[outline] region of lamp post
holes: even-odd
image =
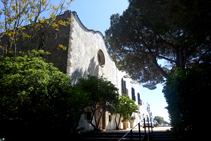
[[[148,128],[148,132],[150,135],[149,123],[149,116],[147,114],[147,118],[148,126],[147,124]]]
[[[151,113],[151,131],[153,134],[153,129],[154,125],[153,121],[152,112]]]

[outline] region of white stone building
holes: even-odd
[[[40,30],[37,37],[31,40],[33,43],[28,46],[25,39],[19,41],[21,46],[18,49],[22,50],[31,48],[39,49],[40,44],[45,41],[46,36],[49,40],[45,42],[45,46],[44,50],[51,52],[51,55],[46,57],[47,62],[51,62],[63,72],[72,77],[74,83],[76,83],[79,78],[86,76],[86,74],[96,75],[100,76],[102,75],[114,84],[119,90],[119,94],[125,93],[132,99],[133,99],[139,108],[139,112],[132,115],[136,117],[134,125],[139,122],[142,118],[143,112],[146,117],[147,111],[141,100],[141,87],[139,83],[134,84],[130,83],[132,79],[124,78],[125,73],[118,70],[114,62],[111,57],[108,53],[105,45],[102,33],[98,31],[91,30],[86,28],[82,23],[75,12],[67,11],[64,14],[57,17],[57,20],[66,20],[71,17],[74,21],[74,22],[67,26],[62,26],[59,31],[53,32],[49,29],[44,28]],[[107,130],[116,129],[114,118],[116,117],[107,112],[104,112],[100,124],[100,128]],[[93,128],[89,122],[90,122],[87,118],[88,114],[83,114],[79,122],[80,127],[85,127],[86,130],[92,130]],[[65,51],[56,49],[61,44],[67,47]],[[6,42],[6,38],[1,38],[2,42]],[[38,36],[42,34],[42,37]],[[87,107],[87,113],[89,110]],[[128,122],[128,127],[130,127],[129,124]],[[121,127],[123,126],[121,122]]]
[[[141,116],[144,112],[147,116],[147,111],[145,107],[146,106],[142,106],[141,95],[141,87],[139,83],[133,84],[129,78],[124,78],[126,73],[119,71],[116,66],[114,62],[108,53],[104,42],[102,33],[98,31],[90,30],[85,27],[77,16],[76,12],[72,12],[72,17],[74,21],[71,26],[72,26],[72,31],[71,36],[72,38],[71,43],[71,47],[68,51],[69,54],[67,63],[68,63],[67,74],[71,76],[75,81],[86,74],[98,75],[102,75],[114,84],[119,90],[119,94],[126,93],[129,97],[135,101],[139,108],[139,113],[132,114],[136,117],[134,125],[140,121],[142,117]],[[102,118],[102,122],[100,126],[102,130],[103,129],[107,130],[116,129],[114,119],[115,121],[115,116],[111,116],[111,114],[106,111]],[[86,130],[91,130],[93,128],[86,119],[87,119],[86,114],[81,116],[79,124],[81,127],[85,127]],[[123,126],[121,123],[121,127]],[[129,122],[128,125],[129,128]]]

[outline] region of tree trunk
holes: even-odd
[[[99,122],[102,116],[102,112],[100,112],[100,108],[99,108],[100,107],[96,108],[96,105],[94,110],[91,106],[92,113],[91,122],[90,124],[93,126],[94,130],[98,130]],[[97,121],[96,111],[99,109],[99,113],[101,114],[99,119]],[[93,118],[94,117],[95,122],[95,126],[92,122]],[[96,116],[94,116],[94,115],[95,115]]]
[[[116,130],[119,130],[119,128],[118,124],[116,120],[117,120],[117,115],[116,113],[115,118]]]
[[[121,116],[120,114],[119,118],[117,122],[117,115],[116,113],[115,120],[116,126],[116,130],[119,130],[119,125],[121,121]]]
[[[97,110],[93,110],[91,106],[92,113],[91,120],[90,124],[93,126],[94,130],[96,130],[96,126],[92,123],[93,118],[95,114],[95,111]]]
[[[168,76],[168,75],[158,64],[156,58],[154,58],[153,61],[155,67],[166,79]]]
[[[118,129],[119,129],[119,125],[121,121],[121,114],[119,117],[118,125]]]
[[[176,55],[176,67],[185,68],[184,55],[183,49],[181,47],[177,50]]]
[[[100,120],[102,116],[102,112],[100,112],[101,109],[99,109],[100,116],[98,119],[98,120],[97,122],[97,117],[95,117],[96,119],[96,127],[98,130],[99,126]]]

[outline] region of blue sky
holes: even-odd
[[[129,4],[128,0],[75,0],[75,2],[71,3],[71,5],[70,10],[75,11],[76,11],[83,24],[89,29],[97,30],[104,34],[105,36],[105,30],[109,28],[110,26],[110,16],[113,14],[119,13],[121,15],[127,8]],[[164,118],[164,120],[169,121],[168,111],[165,108],[167,105],[166,101],[162,92],[162,88],[163,88],[162,84],[159,84],[156,90],[149,90],[146,88],[141,87],[141,97],[144,103],[149,103],[153,116],[160,116]]]
[[[76,11],[80,19],[84,25],[85,26],[89,29],[97,30],[101,32],[104,36],[105,34],[105,30],[109,28],[110,26],[110,16],[113,14],[119,13],[121,15],[127,8],[129,4],[128,0],[75,0],[75,2],[72,2],[70,7],[69,10]],[[141,87],[141,98],[145,104],[148,103],[150,104],[151,110],[153,114],[153,116],[160,116],[164,118],[164,120],[169,121],[168,113],[166,109],[165,108],[167,105],[164,96],[162,92],[162,85],[158,85],[157,89],[155,90],[149,90],[146,88]],[[52,3],[58,4],[58,0],[51,0]],[[2,7],[2,3],[0,3],[1,9]],[[46,14],[45,17],[49,17]],[[2,17],[0,19],[1,20],[4,18]]]

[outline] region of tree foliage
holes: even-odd
[[[190,39],[198,45],[210,45],[209,40],[206,40],[206,38],[209,38],[211,33],[211,27],[209,26],[211,22],[210,17],[211,17],[210,12],[210,8],[211,4],[210,1],[208,1],[202,0],[204,1],[196,0],[191,1],[185,0],[172,0],[168,1],[163,1],[167,4],[164,5],[167,12],[168,16],[172,22],[175,27],[184,30],[183,32],[186,34],[186,39],[190,40]]]
[[[165,121],[163,117],[157,116],[155,116],[154,119],[155,120],[160,124],[167,124],[169,123]]]
[[[24,40],[24,45],[25,43],[29,49],[31,44],[31,43],[34,38],[40,35],[40,39],[44,37],[44,35],[49,36],[49,32],[45,34],[38,32],[45,28],[45,32],[50,31],[49,29],[53,27],[54,31],[59,31],[59,26],[61,25],[65,26],[70,23],[71,18],[69,21],[56,20],[56,16],[61,14],[70,4],[73,0],[68,0],[67,2],[64,0],[58,1],[59,5],[53,5],[50,0],[49,1],[45,0],[1,0],[2,8],[0,9],[1,14],[0,29],[1,34],[0,36],[0,40],[3,39],[1,45],[0,43],[0,47],[4,52],[9,53],[14,52],[15,54],[17,53],[19,48],[23,46],[18,44],[20,41]],[[39,48],[39,49],[43,49],[45,45],[46,40]],[[44,17],[45,14],[46,16],[48,11],[49,17]],[[6,42],[4,41],[3,40],[6,40]]]
[[[24,52],[22,56],[12,57],[0,56],[0,104],[1,102],[0,111],[0,119],[1,123],[0,125],[3,130],[0,134],[4,133],[8,135],[14,134],[18,134],[23,137],[23,133],[27,133],[38,134],[35,136],[39,136],[51,134],[55,131],[57,134],[55,135],[66,135],[70,133],[76,132],[76,128],[78,127],[78,122],[82,113],[84,112],[84,108],[88,105],[89,101],[87,93],[76,87],[71,85],[71,79],[65,74],[59,71],[58,68],[53,67],[53,63],[47,63],[40,57],[36,57],[40,54],[44,54],[44,51],[40,51],[38,52],[33,50],[26,55]],[[17,125],[16,122],[21,124]]]
[[[130,96],[124,96],[124,95],[123,93],[119,99],[119,104],[116,106],[118,106],[116,110],[117,110],[117,114],[118,112],[123,118],[124,119],[128,119],[129,121],[133,113],[138,113],[138,107],[133,100],[128,97]]]
[[[170,116],[171,121],[171,125],[173,126],[172,130],[175,135],[185,140],[196,139],[196,134],[205,136],[197,136],[200,138],[197,140],[203,140],[202,137],[207,138],[207,128],[211,125],[208,121],[206,124],[201,124],[201,121],[206,121],[206,114],[209,110],[209,106],[206,105],[211,101],[209,101],[211,77],[210,73],[211,69],[210,60],[210,55],[208,58],[204,59],[204,63],[194,67],[191,69],[182,70],[184,69],[178,69],[176,73],[169,76],[166,82],[165,86],[163,90],[164,95],[168,104],[167,108]]]
[[[120,116],[118,121],[117,122],[115,118],[116,128],[118,129],[120,122],[121,118],[125,119],[130,120],[131,117],[133,113],[138,113],[138,107],[133,100],[128,97],[130,96],[124,96],[126,95],[122,94],[118,101],[118,102],[115,107],[115,111],[116,115],[119,114]]]
[[[206,53],[210,51],[210,26],[211,21],[210,14],[210,5],[209,1],[204,1],[202,2],[198,0],[191,1],[173,0],[168,1],[164,0],[133,0],[121,17],[118,13],[111,16],[111,26],[106,32],[106,37],[105,39],[108,50],[120,70],[127,71],[131,78],[145,84],[143,86],[152,89],[156,88],[156,84],[164,82],[164,78],[167,78],[170,73],[174,73],[177,68],[191,68],[194,64],[198,64]],[[158,60],[164,60],[169,63],[164,66],[159,64]]]
[[[92,113],[91,119],[91,123],[90,123],[94,128],[94,130],[97,130],[99,125],[100,120],[102,116],[102,112],[101,110],[105,111],[114,112],[114,108],[116,103],[118,99],[118,90],[112,83],[102,76],[101,77],[89,75],[88,74],[86,78],[81,78],[80,77],[79,82],[77,85],[79,88],[88,93],[89,101],[89,105],[87,106],[90,106]],[[95,124],[92,123],[92,120],[94,119]],[[97,114],[101,115],[98,118]]]

